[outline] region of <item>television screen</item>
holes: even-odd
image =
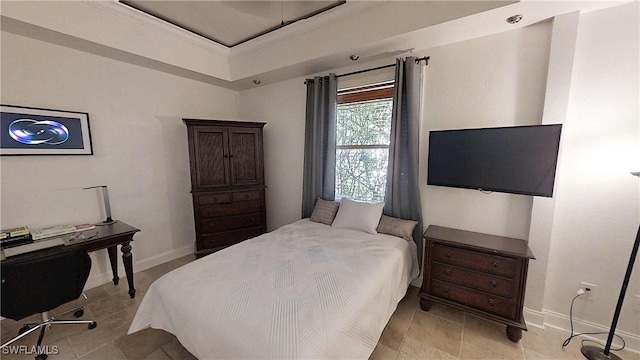
[[[428,184],[433,185],[549,197],[553,196],[553,190],[561,130],[561,124],[547,125],[432,131],[429,136]]]

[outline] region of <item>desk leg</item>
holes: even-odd
[[[134,298],[136,291],[134,287],[133,272],[133,257],[131,252],[132,246],[127,242],[122,244],[121,248],[123,261],[125,269],[127,279],[129,287],[129,292],[130,298]]]
[[[119,281],[117,265],[117,244],[116,246],[112,246],[108,248],[107,247],[110,262],[112,270],[113,276],[113,281],[115,285],[118,285]]]

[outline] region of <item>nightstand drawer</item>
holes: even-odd
[[[508,298],[514,297],[515,282],[512,280],[466,269],[441,263],[433,262],[431,268],[431,272],[430,277],[436,279],[464,286],[492,294],[499,295]]]
[[[433,279],[431,282],[431,293],[436,296],[448,300],[490,313],[502,317],[512,320],[516,320],[517,308],[517,303],[510,299],[485,293],[461,286]]]
[[[439,244],[432,244],[431,249],[432,253],[431,258],[435,261],[442,263],[449,264],[465,268],[513,279],[516,276],[519,264],[517,259],[466,250]]]

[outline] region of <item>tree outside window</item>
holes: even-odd
[[[371,202],[384,202],[390,139],[391,118],[393,102],[392,100],[393,82],[365,88],[339,92],[336,131],[336,198],[347,197],[355,200]]]

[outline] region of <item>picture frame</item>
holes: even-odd
[[[0,104],[0,156],[27,155],[93,155],[92,145],[88,113],[82,112],[48,109]]]

